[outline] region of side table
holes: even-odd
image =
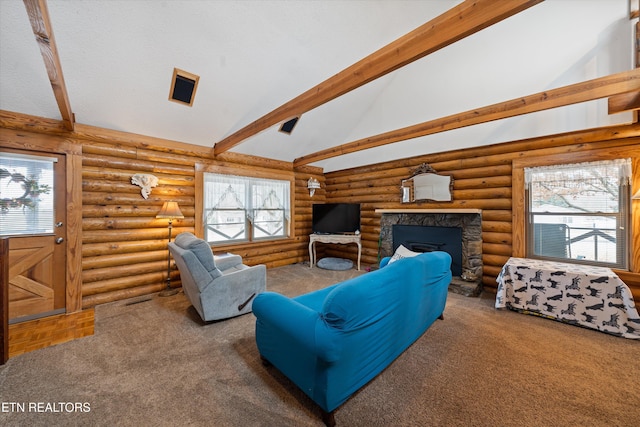
[[[361,250],[361,234],[320,234],[314,233],[310,235],[309,249],[310,263],[310,268],[313,268],[314,264],[317,262],[315,244],[316,242],[325,243],[348,244],[352,243],[356,244],[358,248],[357,269],[360,270]]]

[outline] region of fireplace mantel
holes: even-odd
[[[387,214],[481,214],[483,210],[479,209],[376,209],[374,213]]]

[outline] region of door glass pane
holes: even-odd
[[[0,153],[0,235],[27,235],[53,232],[54,220],[53,198],[54,192],[53,164],[55,159],[43,157],[17,155],[10,153]]]

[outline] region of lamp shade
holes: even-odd
[[[177,202],[171,202],[165,202],[160,212],[156,216],[156,218],[160,219],[164,218],[168,219],[172,219],[185,218],[180,209]]]
[[[639,200],[640,198],[640,190],[638,190],[632,197],[632,199]]]

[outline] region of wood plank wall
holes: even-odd
[[[82,283],[83,307],[91,307],[103,303],[156,292],[162,289],[166,283],[168,220],[154,218],[165,201],[177,201],[185,218],[173,221],[173,238],[182,231],[194,232],[196,228],[196,214],[195,165],[203,161],[226,168],[248,169],[269,166],[274,170],[291,170],[291,163],[269,161],[249,156],[228,155],[225,160],[215,161],[182,153],[167,152],[160,148],[142,147],[133,140],[131,146],[115,143],[83,143],[82,177],[83,181]],[[214,253],[229,251],[241,255],[247,265],[265,264],[269,268],[303,261],[308,258],[307,243],[311,225],[311,202],[306,183],[310,175],[324,182],[321,169],[312,167],[303,167],[295,172],[294,230],[291,238],[283,240],[227,245],[214,245]],[[130,184],[131,176],[136,173],[149,173],[157,177],[159,182],[146,200],[140,195],[140,187]],[[171,286],[180,286],[179,273],[172,263]],[[314,195],[314,200],[323,200],[323,191]]]
[[[502,266],[512,254],[513,230],[512,215],[512,161],[527,156],[564,155],[567,162],[572,162],[577,156],[586,161],[589,151],[617,147],[627,147],[634,152],[636,168],[640,161],[640,126],[632,125],[615,127],[508,143],[423,156],[327,173],[325,177],[327,202],[361,202],[363,264],[377,265],[378,259],[378,242],[380,230],[380,214],[374,213],[375,209],[412,208],[471,208],[482,209],[483,264],[483,287],[496,290],[495,280]],[[400,203],[400,183],[403,178],[409,177],[414,169],[422,163],[427,163],[440,173],[454,176],[453,203],[420,202],[404,204]],[[355,259],[355,249],[345,245],[334,245],[327,250],[327,255]],[[636,300],[640,300],[640,274],[625,274],[628,284],[633,285]],[[640,227],[636,226],[633,240],[636,260],[640,252]],[[640,189],[640,177],[635,177],[634,190]],[[634,272],[639,273],[640,265],[634,265]]]
[[[186,218],[174,222],[174,234],[195,229],[195,165],[205,162],[227,168],[259,168],[292,171],[291,163],[227,153],[212,160],[210,149],[171,141],[80,125],[72,133],[62,129],[58,121],[5,112],[0,115],[0,127],[13,130],[4,134],[5,142],[19,146],[27,138],[31,141],[46,139],[45,147],[55,143],[81,144],[82,224],[82,308],[89,308],[99,304],[157,292],[165,286],[167,254],[167,221],[155,219],[164,201],[177,200]],[[248,265],[265,264],[270,268],[308,260],[308,235],[311,230],[311,204],[325,202],[360,202],[362,206],[363,265],[377,266],[380,216],[374,209],[387,208],[482,208],[483,236],[484,287],[490,289],[496,286],[495,279],[504,263],[513,252],[512,161],[528,156],[565,155],[568,162],[591,151],[626,146],[635,153],[634,171],[640,170],[640,124],[580,132],[410,158],[323,174],[321,168],[305,166],[295,170],[294,232],[291,238],[278,241],[213,247],[215,252],[229,251],[240,254]],[[428,163],[438,171],[454,177],[453,203],[400,203],[400,182],[422,163]],[[634,265],[632,271],[620,275],[632,289],[636,300],[640,302],[640,207],[634,202]],[[142,172],[155,174],[160,182],[146,201],[141,195],[139,187],[130,183],[131,175]],[[322,245],[317,249],[329,255],[356,258],[354,245]],[[311,199],[305,185],[310,176],[319,179],[321,187]],[[179,287],[179,273],[173,268],[171,285]],[[634,192],[640,188],[640,176],[635,173]]]
[[[84,308],[100,303],[153,292],[162,288],[162,281],[166,280],[168,224],[166,220],[154,219],[165,200],[172,200],[178,202],[185,218],[174,222],[173,236],[183,231],[194,231],[194,166],[182,161],[160,159],[150,150],[105,143],[83,144],[82,168],[83,210],[82,241],[82,291]],[[140,187],[131,184],[131,176],[137,173],[149,173],[158,177],[159,183],[146,201],[141,195]]]
[[[321,168],[310,166],[293,169],[292,163],[226,152],[213,160],[211,148],[77,124],[73,133],[64,129],[59,121],[0,110],[0,134],[3,145],[18,149],[25,147],[44,152],[53,151],[59,146],[78,145],[78,161],[68,162],[73,171],[67,185],[78,189],[78,201],[82,199],[81,219],[69,223],[71,235],[78,236],[78,243],[67,256],[81,252],[77,266],[69,269],[68,277],[77,278],[77,288],[70,289],[79,306],[69,311],[91,308],[98,304],[154,293],[166,287],[168,222],[154,218],[165,201],[178,201],[185,218],[174,221],[173,236],[183,231],[194,231],[196,223],[195,200],[195,165],[205,163],[221,169],[270,170],[280,177],[285,170],[293,174],[295,183],[293,214],[293,232],[289,239],[213,247],[215,252],[231,251],[242,255],[247,265],[264,264],[269,268],[308,260],[308,236],[311,230],[311,203],[324,201],[324,178]],[[131,184],[131,176],[136,173],[150,173],[159,178],[159,185],[153,189],[148,199],[143,199],[138,186]],[[322,186],[311,199],[307,188],[307,180],[311,177],[318,179]],[[172,262],[172,286],[180,286],[179,274]]]

